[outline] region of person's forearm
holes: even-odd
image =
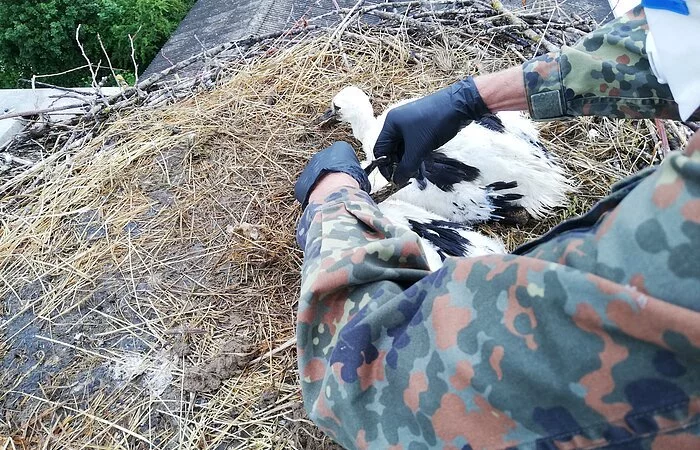
[[[529,60],[521,66],[475,78],[475,83],[483,101],[491,112],[506,111],[529,111],[534,119],[553,119],[585,115],[594,115],[621,118],[663,118],[678,119],[678,110],[668,86],[659,82],[651,71],[645,52],[646,18],[641,7],[590,34],[573,47],[563,47],[560,52],[551,53]],[[629,82],[620,78],[619,73],[643,82]],[[618,36],[608,41],[608,35]],[[693,116],[700,117],[700,111]]]
[[[560,52],[548,53],[525,62],[522,67],[525,95],[532,118],[538,120],[546,120],[586,115],[620,118],[656,118],[679,119],[678,107],[667,84],[660,83],[651,70],[646,53],[646,39],[648,26],[643,8],[639,6],[621,17],[592,32],[572,47],[563,46]],[[508,86],[502,86],[508,92]]]
[[[374,373],[366,367],[372,363],[384,364],[383,357],[369,353],[368,348],[382,348],[382,356],[391,349],[391,337],[375,338],[363,332],[372,328],[382,330],[411,320],[401,315],[397,298],[405,288],[430,273],[417,235],[406,228],[397,227],[383,216],[367,194],[356,187],[344,185],[353,182],[343,175],[333,173],[321,178],[312,191],[309,204],[298,225],[297,239],[304,252],[301,289],[297,319],[297,339],[300,377],[305,407],[313,420],[346,447],[353,448],[356,431],[364,412],[362,408],[350,409],[356,394],[344,395],[331,403],[332,409],[326,403],[336,376],[344,376],[341,388],[366,388],[365,383]],[[333,422],[337,411],[343,418],[343,423]],[[363,382],[349,383],[359,377]],[[340,366],[342,374],[333,372]],[[364,318],[364,324],[356,324]]]
[[[528,103],[524,84],[522,67],[518,66],[496,73],[479,76],[474,80],[481,96],[483,100],[491,112],[506,111],[524,111],[528,109]]]

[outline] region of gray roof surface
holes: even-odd
[[[198,0],[174,33],[148,67],[143,76],[161,71],[189,57],[218,45],[252,36],[280,31],[290,26],[302,16],[313,17],[335,9],[332,0]],[[336,0],[340,7],[352,7],[357,0]]]
[[[198,0],[174,33],[151,63],[142,76],[147,76],[165,69],[189,57],[218,45],[252,36],[280,31],[293,25],[295,21],[302,17],[312,17],[335,10],[335,2],[341,7],[352,7],[357,0],[298,0]],[[610,9],[607,0],[570,0],[562,5],[565,10],[572,11],[582,16],[591,15],[597,22],[602,22],[609,18]],[[505,6],[515,9],[522,9],[522,0],[502,0]],[[528,0],[528,6],[535,6],[553,2],[557,0]],[[377,3],[382,0],[370,0],[365,3]]]

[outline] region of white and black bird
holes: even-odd
[[[533,218],[542,218],[555,207],[565,205],[570,187],[564,171],[538,140],[538,132],[532,121],[515,111],[486,116],[465,126],[454,138],[424,159],[423,180],[411,179],[410,184],[389,197],[418,206],[454,222],[465,224],[506,219],[518,207],[523,207]],[[408,99],[392,105],[376,118],[369,98],[362,90],[354,86],[347,86],[333,98],[330,113],[338,120],[351,124],[353,134],[362,144],[366,156],[365,167],[374,161],[373,149],[388,113],[392,109],[416,99]],[[370,175],[373,191],[379,190],[389,182],[375,169]]]
[[[469,226],[449,221],[445,218],[399,199],[390,198],[378,204],[379,209],[385,217],[395,224],[409,228],[418,235],[430,270],[437,270],[442,266],[444,259],[451,256],[460,257],[472,257],[506,252],[503,244],[500,240],[485,236],[473,230]]]

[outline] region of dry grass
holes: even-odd
[[[398,99],[425,93],[467,74],[490,71],[518,62],[514,56],[492,45],[489,35],[467,41],[461,49],[441,41],[421,43],[422,60],[416,63],[406,36],[376,32],[330,45],[326,37],[312,38],[237,68],[217,88],[161,109],[138,108],[113,115],[96,136],[78,146],[69,158],[60,158],[18,182],[0,202],[0,294],[5,335],[0,354],[3,369],[0,375],[0,435],[11,436],[1,448],[305,448],[330,445],[302,415],[293,340],[301,254],[294,241],[294,226],[300,212],[292,197],[292,184],[310,154],[338,139],[350,139],[346,128],[322,129],[310,125],[337,90],[352,83],[370,92],[377,110]],[[654,161],[656,153],[646,122],[616,122],[588,119],[544,125],[543,142],[565,162],[578,189],[569,208],[560,210],[552,220],[515,229],[491,228],[489,232],[500,233],[510,248],[543,232],[560,219],[581,212],[604,193],[613,182]]]

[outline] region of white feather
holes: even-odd
[[[445,217],[432,213],[417,205],[401,200],[389,198],[377,206],[382,214],[394,224],[411,229],[409,219],[421,223],[426,224],[436,221],[448,221]],[[461,227],[451,227],[445,224],[445,227],[457,232],[462,237],[469,242],[467,249],[463,254],[458,256],[471,257],[497,253],[505,253],[505,247],[500,240],[485,236],[475,231]],[[442,260],[439,254],[440,249],[428,240],[420,238],[421,242],[430,270],[436,270],[442,266]]]

